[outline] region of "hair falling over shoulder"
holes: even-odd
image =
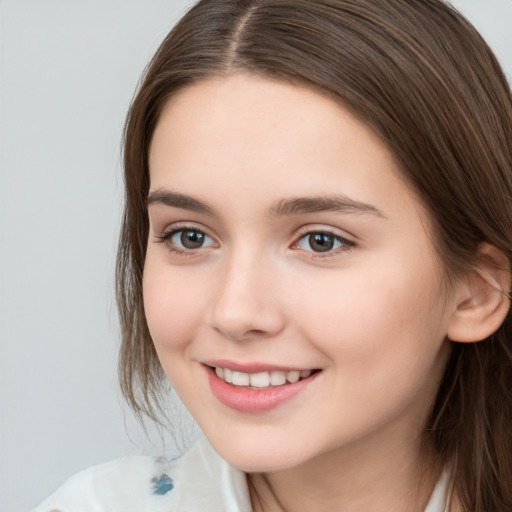
[[[156,418],[164,378],[147,328],[142,300],[142,276],[148,233],[146,202],[149,187],[148,150],[159,114],[168,98],[178,90],[203,79],[243,72],[307,86],[340,102],[374,130],[394,153],[403,175],[431,213],[436,238],[434,242],[450,278],[471,271],[480,245],[488,243],[505,255],[509,273],[512,260],[512,99],[510,86],[491,50],[470,23],[448,4],[438,0],[220,0],[203,0],[193,6],[166,38],[147,69],[126,121],[124,148],[126,194],[117,265],[117,292],[123,338],[120,361],[120,378],[124,394],[137,412]],[[450,469],[456,494],[464,512],[512,512],[512,322],[510,310],[503,324],[492,336],[476,343],[455,343],[425,433],[439,462]]]

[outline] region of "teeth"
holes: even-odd
[[[251,374],[250,377],[250,385],[254,387],[258,387],[262,388],[270,386],[271,382],[270,376],[268,372],[261,372],[259,373]]]
[[[270,372],[270,377],[271,385],[273,386],[277,386],[282,385],[286,383],[286,373],[282,371],[274,371]]]
[[[249,386],[250,381],[250,377],[249,374],[235,371],[233,371],[232,374],[232,383],[237,386]]]
[[[225,368],[215,367],[215,374],[221,379],[236,386],[246,387],[250,386],[254,388],[267,388],[273,386],[280,386],[289,383],[295,383],[302,379],[309,377],[313,372],[310,370],[301,370],[303,371],[294,370],[286,372],[282,371],[260,372],[252,374],[230,370],[229,368]]]
[[[300,372],[298,371],[290,371],[289,373],[288,371],[286,378],[290,383],[294,383],[299,381],[300,377]]]

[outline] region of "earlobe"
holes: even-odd
[[[459,284],[456,308],[451,318],[447,334],[448,338],[453,341],[467,343],[477,342],[485,339],[498,330],[508,313],[510,306],[511,273],[509,260],[500,250],[489,244],[482,244],[479,249],[474,269],[467,273],[466,277]]]

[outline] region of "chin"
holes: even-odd
[[[271,455],[260,454],[257,456],[253,456],[250,454],[244,454],[239,453],[235,454],[228,454],[227,456],[221,455],[230,465],[246,473],[269,473],[286,470],[295,467],[300,464],[298,461],[289,461],[286,457],[282,458]]]
[[[237,442],[232,439],[221,441],[217,439],[209,438],[210,442],[219,455],[232,466],[246,473],[264,473],[280,471],[295,467],[306,461],[306,457],[304,452],[298,453],[288,448],[299,445],[286,443],[284,450],[281,442],[281,448],[277,448],[273,443],[266,443],[260,439],[249,442]]]

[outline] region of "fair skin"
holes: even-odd
[[[432,244],[429,214],[401,177],[393,155],[374,133],[339,104],[308,89],[242,74],[202,82],[178,92],[165,106],[153,136],[149,161],[151,186],[148,210],[150,227],[143,282],[146,317],[157,352],[169,380],[219,454],[234,466],[250,473],[253,505],[255,512],[339,510],[346,512],[423,511],[440,471],[425,465],[422,431],[451,349],[447,338],[467,287],[446,290],[442,266]],[[240,410],[220,399],[212,389],[212,360],[239,369],[256,365],[259,372],[276,367],[313,372],[298,393],[266,410],[250,410],[251,400]],[[246,394],[262,392],[251,388]]]

